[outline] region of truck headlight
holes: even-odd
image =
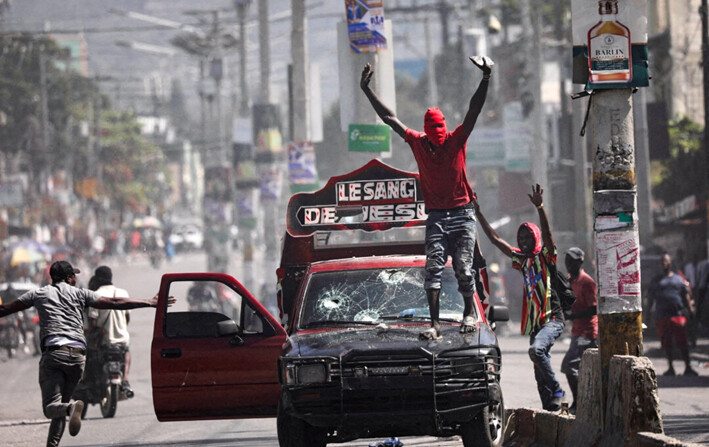
[[[320,383],[324,383],[329,381],[329,377],[328,364],[321,362],[315,363],[290,363],[285,366],[284,371],[285,385],[296,385]]]

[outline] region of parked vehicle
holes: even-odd
[[[82,419],[86,415],[89,405],[99,405],[103,418],[112,418],[116,415],[118,401],[134,397],[132,390],[124,390],[122,386],[125,369],[125,347],[121,345],[111,345],[111,346],[99,349],[91,349],[87,351],[87,356],[84,376],[75,390],[73,398],[83,400],[85,404],[82,414]]]
[[[182,251],[199,250],[203,248],[204,240],[204,235],[202,230],[199,226],[191,224],[186,225],[181,225],[174,228],[170,234],[170,240],[177,251]]]
[[[504,426],[504,404],[500,382],[501,354],[493,328],[495,322],[509,319],[506,306],[489,306],[487,317],[477,296],[474,308],[475,332],[460,334],[463,304],[451,265],[445,267],[440,298],[442,340],[420,341],[418,334],[430,324],[424,281],[423,206],[416,174],[399,171],[374,160],[358,171],[331,179],[323,189],[313,194],[298,194],[291,199],[278,277],[284,326],[235,278],[221,273],[179,273],[163,275],[156,312],[151,358],[154,409],[159,421],[276,416],[280,447],[315,447],[362,438],[400,436],[461,436],[465,446],[501,446]],[[231,316],[218,311],[195,312],[167,306],[167,296],[184,297],[196,281],[227,289],[235,306]],[[337,202],[349,194],[349,203]],[[350,196],[359,190],[361,197]]]

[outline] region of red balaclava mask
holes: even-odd
[[[424,131],[429,140],[436,146],[441,146],[444,142],[446,138],[447,130],[445,119],[445,117],[441,111],[436,107],[427,109],[424,119]]]
[[[540,228],[536,224],[529,222],[524,222],[518,229],[517,235],[518,241],[518,245],[522,251],[522,249],[519,238],[520,238],[520,233],[524,227],[529,233],[532,237],[534,241],[534,247],[532,253],[526,252],[523,254],[528,255],[536,255],[541,251],[542,247],[542,240]]]

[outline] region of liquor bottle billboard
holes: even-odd
[[[573,66],[573,83],[586,84],[586,89],[640,87],[649,86],[648,66],[647,25],[647,0],[572,0]]]

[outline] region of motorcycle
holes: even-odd
[[[81,418],[85,417],[89,405],[99,405],[103,418],[113,418],[116,412],[118,401],[133,398],[133,390],[123,388],[123,378],[125,370],[125,347],[121,345],[110,345],[97,350],[88,350],[84,376],[74,392],[73,399],[81,400],[85,403]]]

